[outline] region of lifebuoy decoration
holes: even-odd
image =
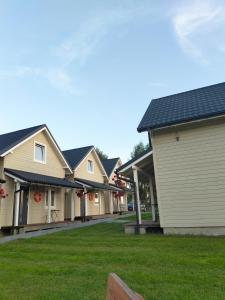
[[[0,190],[0,198],[6,198],[8,195],[5,189],[1,187]]]
[[[34,201],[37,203],[41,202],[42,198],[42,196],[40,192],[35,192],[34,195]]]
[[[94,199],[94,193],[89,193],[88,196],[89,201],[93,201]]]

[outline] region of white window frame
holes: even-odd
[[[56,191],[52,190],[51,193],[54,193],[54,205],[52,206],[51,204],[50,207],[52,209],[56,209]],[[45,205],[45,209],[48,209],[47,201],[48,191],[45,191],[45,199],[44,197]],[[52,197],[52,194],[51,195]]]
[[[94,161],[90,159],[88,159],[87,162],[87,169],[88,173],[93,174],[94,174]],[[89,167],[89,162],[93,163],[92,164],[92,171],[90,171],[88,167]]]
[[[94,192],[94,205],[99,206],[100,204],[100,193],[96,192],[95,194]],[[98,198],[98,202],[96,202],[96,195],[98,195],[97,200]]]
[[[34,161],[39,163],[46,164],[47,150],[47,146],[44,144],[40,142],[36,141],[34,141],[34,154],[33,152],[34,156]],[[38,160],[36,159],[35,155],[36,145],[39,145],[44,147],[44,161]]]

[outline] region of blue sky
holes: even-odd
[[[129,1],[48,0],[30,1],[20,0],[0,0],[0,69],[1,133],[36,125],[46,122],[62,149],[66,149],[94,144],[99,147],[111,157],[121,156],[124,162],[128,159],[134,145],[140,141],[147,142],[147,134],[138,134],[136,129],[151,99],[203,86],[225,81],[225,1],[219,1],[143,0]]]

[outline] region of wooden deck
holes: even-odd
[[[106,214],[104,215],[97,215],[87,216],[86,215],[85,220],[81,217],[75,218],[75,221],[72,221],[68,220],[55,222],[49,223],[42,223],[30,224],[15,226],[5,226],[1,227],[1,230],[4,236],[5,235],[14,234],[31,232],[35,231],[44,230],[67,227],[68,225],[73,224],[84,222],[87,222],[93,220],[97,220],[111,218],[114,216],[118,216],[116,215]]]
[[[159,223],[157,222],[143,220],[141,225],[137,226],[136,222],[125,223],[124,228],[126,234],[130,234],[141,233],[139,234],[153,233],[162,234],[163,232],[162,228],[161,228]]]

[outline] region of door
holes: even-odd
[[[29,192],[29,188],[27,187],[21,187],[20,196],[19,214],[19,225],[26,225],[27,223],[28,204]]]
[[[81,199],[80,197],[80,213],[81,217],[85,217],[85,213],[86,215],[85,211],[86,213],[85,204],[85,197],[84,195]]]
[[[68,194],[69,193],[65,193],[64,206],[64,220],[70,220],[71,218],[71,200]]]

